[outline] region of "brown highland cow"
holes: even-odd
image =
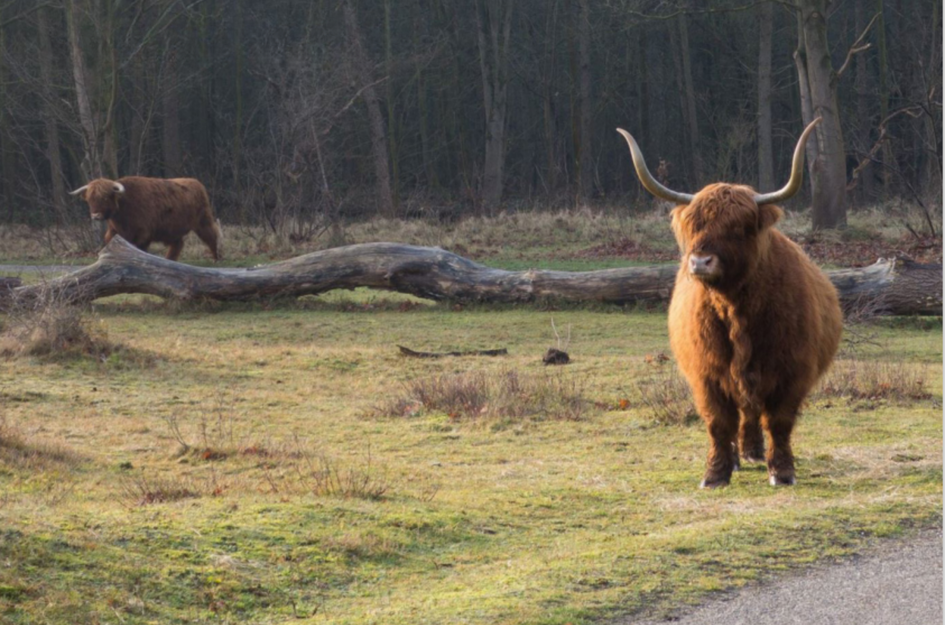
[[[214,217],[207,190],[198,180],[189,178],[164,179],[130,176],[114,181],[101,177],[70,193],[82,196],[89,205],[92,219],[109,221],[104,240],[106,245],[117,234],[145,252],[153,241],[168,245],[166,257],[170,260],[177,260],[183,248],[185,236],[192,230],[207,246],[216,261],[220,258],[218,246],[222,234]]]
[[[833,359],[842,331],[842,315],[834,286],[797,245],[773,227],[783,213],[775,204],[795,195],[802,181],[805,142],[819,119],[810,124],[797,143],[790,182],[780,191],[760,195],[747,185],[711,184],[693,196],[669,190],[651,177],[638,146],[629,133],[618,129],[628,142],[638,175],[645,188],[656,196],[681,204],[672,211],[672,225],[682,256],[669,309],[670,345],[693,393],[697,409],[707,425],[711,443],[702,488],[726,486],[741,457],[748,461],[766,460],[771,485],[794,485],[795,471],[790,439],[802,402]],[[768,432],[767,454],[760,427]]]

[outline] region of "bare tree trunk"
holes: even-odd
[[[772,97],[772,45],[774,5],[770,3],[764,3],[759,10],[758,24],[759,40],[758,65],[758,123],[757,128],[758,150],[758,191],[767,192],[775,188],[774,178],[771,101]]]
[[[9,220],[13,219],[14,205],[12,192],[14,188],[15,172],[13,157],[14,153],[11,144],[12,135],[9,126],[7,101],[9,97],[7,88],[6,63],[7,54],[6,49],[6,28],[0,23],[0,199],[7,209]],[[2,18],[2,6],[0,6],[0,18]]]
[[[553,0],[548,12],[543,40],[542,88],[543,137],[545,146],[546,168],[546,185],[547,191],[553,194],[557,191],[559,181],[558,177],[559,169],[557,147],[556,117],[554,103],[556,60],[557,32],[558,0]]]
[[[590,17],[589,0],[579,0],[578,31],[579,114],[578,171],[579,189],[579,196],[583,202],[594,195],[594,182],[593,157],[591,144],[592,120],[593,109],[591,98],[591,72],[590,49],[591,44]]]
[[[684,88],[684,108],[686,124],[688,132],[688,145],[692,159],[693,174],[694,178],[692,188],[698,188],[702,187],[704,170],[700,148],[700,137],[696,107],[696,100],[691,65],[691,58],[687,23],[688,17],[682,13],[678,18],[678,22],[680,45],[680,53],[682,64],[682,76]]]
[[[476,0],[477,39],[482,80],[485,118],[485,156],[483,164],[483,176],[480,194],[483,207],[489,211],[498,206],[502,198],[505,154],[505,140],[507,105],[509,47],[512,17],[513,1],[508,0],[503,4],[502,0]]]
[[[806,39],[800,11],[797,11],[797,20],[798,44],[793,56],[798,74],[798,87],[802,120],[805,127],[815,118],[814,114],[809,82],[807,66]],[[815,140],[808,140],[806,146],[806,157],[805,162],[807,169],[807,175],[806,179],[813,189],[813,179],[814,167],[819,153],[818,142],[815,137]]]
[[[670,298],[678,269],[674,264],[574,272],[533,270],[509,271],[486,267],[439,248],[416,247],[394,243],[370,243],[333,248],[258,267],[225,269],[195,267],[142,252],[117,235],[105,246],[95,264],[39,285],[17,287],[9,294],[15,299],[53,295],[57,301],[88,301],[120,293],[143,293],[184,300],[206,299],[240,301],[319,294],[333,290],[363,287],[407,293],[429,300],[467,302],[529,302],[545,299],[602,303],[665,302]],[[827,272],[847,309],[878,314],[911,314],[942,315],[942,266],[883,259],[868,267]]]
[[[177,177],[182,175],[180,128],[179,108],[180,104],[177,54],[173,43],[168,51],[168,56],[162,78],[161,98],[162,116],[162,127],[163,169],[165,177]]]
[[[376,198],[378,209],[383,215],[393,216],[395,203],[392,195],[389,168],[387,134],[377,91],[374,87],[367,56],[362,44],[362,39],[353,2],[353,0],[345,0],[343,7],[344,19],[349,41],[355,71],[361,83],[368,86],[364,89],[363,94],[368,114],[375,179]]]
[[[875,96],[870,89],[870,73],[867,56],[863,54],[858,54],[855,59],[855,70],[854,85],[856,98],[855,153],[858,162],[868,155],[872,146],[871,132],[872,128],[871,117],[871,109]],[[856,194],[862,203],[868,202],[873,196],[872,184],[873,170],[872,165],[868,163],[859,174]],[[854,5],[855,9],[855,27],[857,33],[862,33],[866,28],[870,18],[863,3],[859,2]]]
[[[815,229],[840,228],[846,226],[846,181],[845,154],[838,107],[836,74],[832,66],[827,38],[825,0],[799,0],[799,48],[795,55],[801,81],[807,80],[801,87],[803,95],[805,85],[810,99],[810,111],[812,118],[803,120],[807,125],[815,116],[824,119],[814,133],[815,140],[807,143],[817,143],[817,153],[810,168],[812,189],[812,221]],[[801,40],[804,48],[801,54]]]
[[[888,61],[885,29],[884,6],[884,0],[875,0],[875,11],[879,16],[875,25],[876,44],[877,48],[879,92],[880,120],[885,120],[889,113]],[[892,173],[895,167],[895,161],[890,144],[887,140],[882,146],[882,156],[883,166],[881,170],[881,176],[883,184],[883,201],[887,198],[891,191]]]
[[[78,23],[79,16],[77,0],[65,0],[65,4],[71,63],[84,149],[84,156],[82,160],[81,167],[86,180],[103,176],[102,159],[98,143],[98,129],[93,116],[89,83],[83,55],[81,33]]]
[[[389,181],[392,207],[392,212],[396,212],[399,204],[400,165],[398,147],[398,125],[396,121],[394,92],[390,82],[393,74],[393,63],[391,25],[391,0],[384,0],[384,28],[385,50],[385,65],[388,78],[388,95],[386,99],[387,109],[387,126],[388,152],[391,176]]]
[[[59,129],[55,112],[55,104],[57,97],[54,91],[55,81],[53,75],[53,51],[49,37],[46,8],[42,8],[37,13],[37,22],[40,45],[40,72],[43,83],[44,99],[44,130],[47,160],[49,161],[52,190],[52,199],[57,211],[63,210],[66,205],[66,195],[61,158],[61,150],[59,136]]]
[[[235,114],[233,129],[233,152],[231,162],[233,181],[233,187],[236,197],[240,197],[241,181],[242,147],[243,119],[243,60],[242,41],[243,17],[242,10],[243,0],[235,0],[235,13],[234,44],[235,66],[234,82]]]

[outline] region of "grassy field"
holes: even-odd
[[[838,361],[804,411],[795,438],[799,483],[793,488],[771,489],[763,466],[746,466],[725,490],[699,491],[707,440],[669,361],[664,312],[592,307],[461,307],[359,291],[285,303],[181,305],[133,295],[100,300],[80,319],[93,342],[52,354],[0,357],[0,623],[482,623],[601,623],[622,614],[665,614],[723,588],[737,587],[811,562],[853,553],[875,540],[942,525],[942,320],[890,319],[848,328]],[[570,251],[594,247],[609,225],[593,221],[577,232],[543,226],[514,252],[496,224],[480,224],[481,246],[466,251],[496,264],[578,262],[577,268],[607,267],[613,258],[584,262],[577,253],[556,261],[546,238]],[[397,345],[424,351],[508,348],[506,357],[402,358]],[[573,361],[567,367],[544,367],[540,358],[557,343],[552,320]],[[429,233],[404,242],[449,245]],[[0,316],[9,333],[17,319]]]

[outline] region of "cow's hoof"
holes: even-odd
[[[769,484],[772,486],[792,486],[796,484],[796,479],[793,474],[789,475],[784,475],[780,476],[773,474],[769,474]]]
[[[765,462],[765,457],[764,452],[762,449],[760,452],[756,451],[752,451],[746,452],[741,455],[741,459],[748,463],[758,463]]]
[[[728,486],[730,482],[729,480],[717,479],[712,480],[707,478],[702,480],[700,484],[700,489],[713,489],[720,488]]]

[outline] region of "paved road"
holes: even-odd
[[[741,590],[701,606],[686,614],[679,614],[663,620],[621,620],[614,625],[756,625],[939,625],[943,622],[943,552],[942,531],[925,532],[916,539],[882,545],[866,554],[854,557],[837,564],[813,568],[800,573]]]
[[[86,265],[0,265],[0,276],[18,276],[28,273],[33,274],[57,275],[74,271],[84,268]]]

